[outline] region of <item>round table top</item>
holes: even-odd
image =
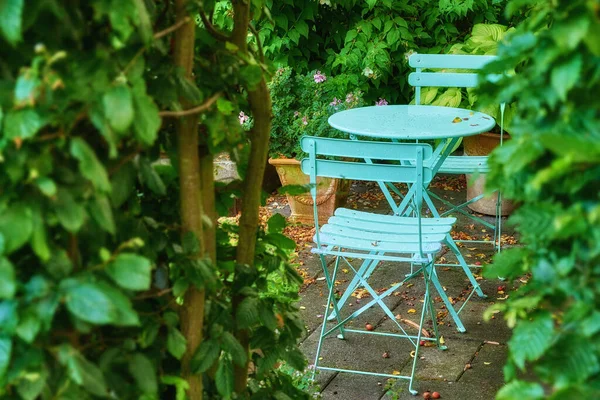
[[[408,139],[412,140],[450,138],[474,135],[491,130],[496,124],[494,118],[484,113],[465,109],[435,106],[413,105],[389,105],[387,106],[373,106],[350,109],[336,113],[328,119],[329,124],[334,128],[348,133],[366,137],[393,139]]]

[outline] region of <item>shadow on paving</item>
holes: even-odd
[[[490,321],[483,321],[483,313],[492,303],[504,301],[507,292],[515,288],[514,284],[497,279],[485,280],[480,277],[481,269],[476,267],[472,269],[487,298],[479,298],[475,293],[460,314],[467,333],[459,333],[434,287],[430,287],[439,326],[439,335],[444,337],[448,350],[442,352],[432,343],[419,349],[414,385],[421,397],[424,391],[438,391],[445,400],[490,399],[503,384],[502,368],[507,354],[506,344],[511,334],[500,314],[495,314]],[[323,341],[320,365],[393,374],[409,374],[412,366],[411,352],[414,348],[407,339],[346,332],[345,341],[335,337],[339,331],[333,333]],[[386,388],[389,379],[382,377],[325,371],[317,373],[317,383],[321,386],[323,398],[348,400],[359,399],[415,399],[408,391],[408,381],[394,379],[390,392]],[[308,247],[300,251],[301,263],[309,278],[301,293],[300,306],[307,330],[300,347],[313,365],[328,293],[319,258],[311,254]],[[393,317],[411,321],[418,325],[424,292],[424,279],[420,276],[407,282],[384,300]],[[437,267],[440,282],[457,310],[473,288],[462,270],[458,267]],[[411,267],[405,264],[384,262],[379,264],[368,282],[377,293],[402,280]],[[364,329],[367,323],[372,324],[377,332],[384,331],[401,332],[397,325],[376,304],[345,326],[354,329]],[[389,208],[379,197],[373,195],[378,189],[365,184],[352,187],[354,200],[348,207],[386,214]],[[480,265],[490,262],[494,252],[493,245],[486,243],[480,244],[462,243],[458,245],[468,263]],[[458,219],[453,231],[454,236],[482,240],[490,237],[490,230],[476,225],[461,215],[455,215]],[[347,316],[373,299],[362,287],[343,306],[341,314]],[[353,276],[352,268],[341,261],[335,281],[335,291],[338,297],[345,291]],[[464,199],[464,190],[449,192],[435,188],[440,196],[454,197],[453,201]],[[438,257],[444,263],[455,263],[457,258],[445,247]],[[513,232],[505,231],[508,245],[514,245]],[[417,332],[410,324],[400,324],[411,335]],[[357,269],[363,260],[350,260],[351,265]],[[432,322],[426,318],[425,328],[432,333]],[[329,257],[329,274],[333,271],[333,260]],[[327,322],[327,330],[334,326],[334,322]],[[362,195],[370,201],[360,201]]]

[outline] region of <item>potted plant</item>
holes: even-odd
[[[300,147],[301,136],[308,135],[346,138],[346,134],[329,127],[327,120],[333,113],[362,105],[362,94],[358,91],[352,91],[358,84],[357,77],[348,75],[339,75],[335,77],[329,77],[317,71],[304,75],[294,74],[291,68],[287,67],[278,70],[269,85],[273,106],[273,114],[269,163],[275,166],[283,185],[307,185],[310,179],[301,171],[299,160],[305,156]],[[320,223],[326,221],[336,208],[345,202],[351,182],[337,179],[319,178],[317,182],[317,204],[319,208]],[[314,223],[312,197],[308,193],[299,195],[286,194],[292,211],[291,218],[295,221],[305,223]]]
[[[450,88],[446,89],[433,87],[422,88],[421,97],[421,104],[465,108],[483,112],[493,117],[499,122],[501,117],[499,107],[489,106],[482,106],[478,101],[478,97],[474,88],[461,89],[457,88]],[[470,36],[462,43],[454,44],[446,54],[479,55],[496,55],[498,45],[505,35],[515,30],[499,24],[476,24],[473,28]],[[499,125],[492,131],[462,138],[462,144],[465,155],[474,156],[488,155],[501,141]],[[494,216],[496,212],[496,196],[490,196],[468,205],[471,209],[477,212]],[[467,174],[467,199],[469,200],[478,196],[484,192],[485,184],[485,174],[473,179]],[[512,117],[514,106],[509,104],[505,107],[504,120],[504,127],[508,125]],[[507,200],[503,200],[502,207],[502,215],[508,215],[514,209],[514,205]],[[502,140],[510,140],[510,135],[505,130]],[[455,72],[451,68],[446,72]]]

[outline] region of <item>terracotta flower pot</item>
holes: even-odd
[[[478,135],[463,137],[463,146],[465,155],[472,156],[478,156],[489,155],[496,147],[500,145],[500,135],[493,133],[483,133]],[[468,207],[472,210],[482,214],[491,215],[496,215],[497,195],[495,191],[494,193],[470,204]],[[473,175],[466,175],[467,183],[467,200],[471,200],[485,192],[485,174],[481,174],[474,179]],[[504,216],[508,215],[514,210],[515,206],[513,202],[508,200],[503,199],[502,202],[501,214]],[[510,136],[505,132],[503,140],[509,140]]]
[[[319,216],[319,223],[324,224],[337,208],[345,204],[348,196],[350,185],[350,180],[344,180],[321,177],[317,179],[317,204]],[[269,163],[275,166],[280,179],[283,186],[288,185],[305,185],[309,184],[309,177],[303,173],[300,167],[300,162],[294,159],[274,159],[270,158]],[[303,195],[293,196],[286,194],[291,210],[291,220],[307,224],[314,224],[313,209],[313,201],[311,195],[308,193]]]

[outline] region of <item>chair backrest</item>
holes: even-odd
[[[317,191],[316,187],[317,177],[390,182],[410,184],[414,186],[414,209],[418,218],[419,240],[419,245],[422,246],[421,237],[421,218],[422,194],[425,187],[432,179],[432,171],[428,166],[433,153],[432,147],[428,144],[422,143],[399,143],[326,138],[304,136],[301,140],[302,150],[308,153],[309,157],[302,160],[301,165],[302,171],[310,177],[310,191],[313,201],[317,243],[320,247],[317,203],[316,199]],[[399,161],[400,164],[381,163],[381,161]],[[361,162],[352,159],[366,160]],[[330,158],[342,158],[338,160]]]
[[[478,83],[478,77],[477,70],[481,69],[488,63],[494,60],[497,56],[469,55],[454,55],[422,54],[414,53],[409,58],[409,66],[417,70],[410,74],[408,80],[409,84],[415,87],[415,104],[420,105],[421,87],[448,87],[467,88],[476,87]],[[441,69],[450,69],[454,72],[442,72]],[[423,69],[434,70],[434,71],[423,72]],[[458,72],[453,70],[464,70],[464,72]]]

